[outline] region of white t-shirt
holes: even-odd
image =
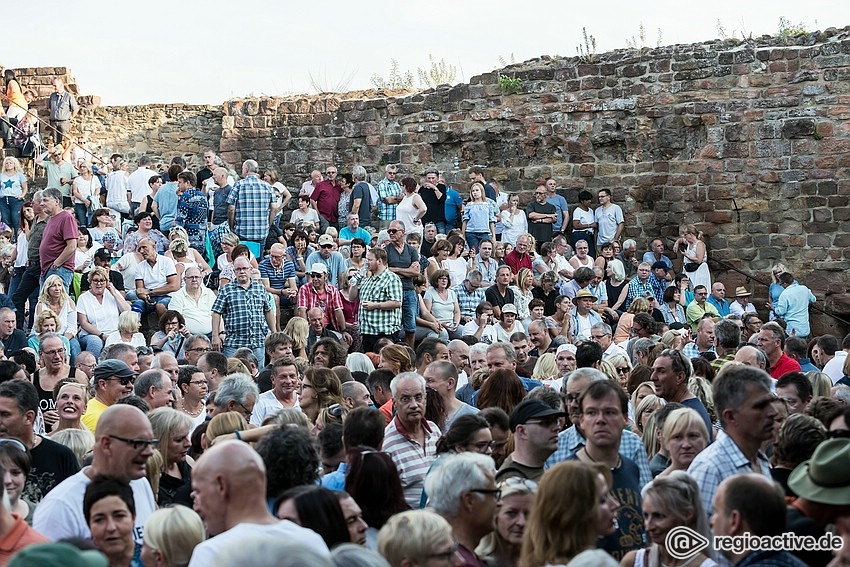
[[[150,289],[154,289],[167,285],[167,276],[176,275],[176,266],[173,260],[167,256],[157,255],[157,260],[154,266],[151,266],[149,262],[144,260],[136,266],[135,275],[135,280],[143,280],[145,288]],[[135,289],[135,285],[132,289]]]
[[[124,285],[125,291],[133,291],[136,289],[135,282],[136,267],[138,264],[135,253],[125,253],[115,264],[114,267],[118,272],[122,274],[124,281]]]
[[[53,542],[60,539],[77,537],[90,540],[91,534],[83,514],[83,500],[86,487],[90,484],[91,480],[85,473],[90,467],[86,467],[52,489],[37,506],[33,518],[33,528]],[[152,490],[146,478],[131,481],[136,511],[135,523],[133,532],[135,542],[139,544],[143,543],[143,527],[150,515],[157,509]]]
[[[582,210],[580,207],[576,207],[573,212],[572,220],[577,220],[583,225],[592,225],[595,221],[593,208],[586,211]],[[579,229],[590,233],[594,233],[595,229],[591,227],[587,228]]]
[[[132,201],[140,204],[146,196],[150,195],[152,191],[148,182],[153,175],[158,175],[156,172],[146,167],[140,167],[130,174],[128,179],[128,183]]]
[[[843,369],[847,355],[846,351],[841,350],[836,351],[835,356],[824,366],[823,371],[826,374],[832,379],[833,384],[836,384],[844,375]]]
[[[510,331],[505,331],[501,324],[497,323],[486,327],[482,334],[482,340],[491,344],[497,342],[510,342],[510,336],[517,332],[525,332],[520,320],[516,320]]]
[[[308,208],[307,212],[303,213],[298,209],[294,210],[289,221],[297,226],[306,222],[311,222],[315,225],[319,225],[320,221],[318,214],[313,208]]]
[[[250,423],[259,427],[267,416],[285,408],[275,396],[273,389],[263,393],[258,397],[250,418]],[[293,408],[300,409],[298,394],[295,394],[295,402]]]
[[[97,176],[92,175],[90,179],[87,182],[81,175],[73,179],[73,188],[83,197],[90,200],[94,206],[99,208],[100,204],[99,197],[100,191],[102,186]],[[85,202],[73,197],[74,204],[83,204]]]
[[[123,171],[119,170],[111,173],[106,179],[107,193],[106,206],[109,208],[119,212],[129,212],[129,203],[127,200],[127,193],[129,190],[129,176]]]
[[[103,298],[103,303],[98,302],[91,292],[87,291],[80,296],[77,303],[77,313],[81,313],[85,315],[89,323],[93,325],[100,333],[110,334],[117,331],[118,320],[120,312],[116,301],[112,294],[108,291],[104,291]]]
[[[216,558],[231,547],[243,545],[246,538],[257,536],[269,536],[282,541],[301,543],[312,549],[319,555],[325,557],[331,556],[328,549],[321,537],[310,529],[304,528],[286,519],[276,523],[266,525],[247,523],[241,523],[228,530],[201,543],[195,547],[188,567],[207,567],[215,565]]]

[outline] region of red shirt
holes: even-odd
[[[50,540],[32,528],[18,515],[13,513],[12,515],[15,521],[12,527],[6,535],[0,541],[0,565],[6,565],[9,560],[18,552],[28,546],[40,543],[49,543]]]
[[[68,211],[63,210],[47,220],[39,249],[42,276],[51,268],[54,261],[60,256],[66,245],[67,240],[76,240],[79,234],[75,217]],[[73,272],[75,255],[71,254],[67,260],[62,265]]]
[[[788,372],[797,371],[797,372],[801,371],[801,367],[799,363],[783,352],[780,358],[771,370],[770,375],[773,379],[777,379]]]
[[[504,260],[506,265],[510,267],[514,275],[517,275],[522,268],[532,269],[532,258],[528,253],[520,255],[515,249],[506,255]]]
[[[330,223],[335,226],[338,221],[338,207],[341,193],[339,189],[327,179],[317,184],[311,196],[312,200],[316,201],[318,213]]]
[[[297,296],[297,307],[304,308],[308,311],[316,306],[324,312],[324,318],[325,326],[339,331],[343,331],[346,329],[337,329],[335,312],[338,310],[343,310],[343,305],[340,292],[337,288],[328,284],[325,284],[323,293],[318,293],[312,283],[308,283],[300,287]]]

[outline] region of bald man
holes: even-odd
[[[156,508],[153,492],[145,476],[147,461],[152,454],[157,442],[153,435],[151,424],[143,412],[131,405],[120,404],[109,407],[101,414],[97,424],[92,464],[64,481],[51,490],[38,505],[33,520],[33,528],[53,541],[65,538],[77,538],[90,539],[91,535],[83,514],[83,499],[86,488],[95,476],[108,475],[130,484],[135,501],[136,515],[134,526],[134,538],[138,545],[142,543],[143,526]]]
[[[316,533],[286,520],[282,521],[270,514],[266,500],[266,468],[260,456],[248,445],[240,441],[228,441],[216,445],[206,452],[194,467],[192,478],[194,509],[204,521],[211,538],[198,545],[193,552],[189,567],[205,567],[215,563],[215,558],[225,549],[233,545],[237,545],[248,536],[265,535],[283,540],[303,542],[320,555],[328,556],[329,552],[325,543]]]
[[[750,366],[758,368],[762,370],[768,371],[768,359],[764,352],[757,348],[749,345],[743,347],[738,350],[733,361],[739,362],[747,366]]]

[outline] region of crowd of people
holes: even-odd
[[[734,297],[711,271],[705,241],[695,226],[684,225],[676,242],[624,238],[625,218],[609,189],[582,193],[570,208],[552,178],[540,180],[527,206],[472,167],[462,194],[431,169],[401,178],[394,164],[374,186],[362,165],[341,173],[331,164],[291,191],[250,158],[233,171],[210,150],[195,172],[178,156],[165,168],[143,155],[132,172],[121,154],[96,164],[68,138],[35,158],[46,175],[46,188],[34,192],[15,157],[3,160],[0,241],[0,462],[5,477],[0,526],[0,563],[24,565],[101,552],[111,565],[351,565],[398,566],[691,565],[844,565],[850,557],[839,536],[850,537],[850,336],[812,335],[808,312],[815,295],[781,264],[774,265],[768,305],[754,305],[750,288],[736,287]],[[701,535],[838,535],[833,549],[784,551],[701,548],[683,558],[666,536],[680,526]]]

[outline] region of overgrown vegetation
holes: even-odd
[[[646,41],[647,37],[646,33],[646,29],[642,21],[641,23],[640,21],[638,39],[636,39],[634,35],[630,38],[626,38],[626,44],[629,49],[641,49],[649,46]],[[662,43],[662,32],[659,27],[657,30],[657,37],[655,47],[661,47]]]
[[[353,71],[344,75],[340,78],[336,80],[328,77],[327,72],[319,76],[314,76],[312,72],[308,72],[310,87],[317,93],[338,93],[347,92],[356,72]]]
[[[794,24],[788,19],[783,16],[779,18],[779,28],[778,32],[781,37],[791,37],[805,34],[809,32],[803,22]]]
[[[397,91],[410,91],[415,90],[413,74],[409,71],[401,72],[399,64],[397,60],[391,58],[391,66],[389,75],[386,79],[379,74],[375,73],[371,76],[370,81],[376,88],[381,89]]]
[[[502,90],[504,94],[514,94],[518,92],[522,84],[522,79],[515,77],[510,77],[504,74],[499,74],[499,83]]]
[[[417,71],[421,88],[433,88],[443,84],[453,84],[457,75],[457,67],[448,63],[443,59],[435,60],[433,54],[429,54],[429,66],[425,68],[419,67]],[[401,71],[399,63],[395,59],[391,59],[390,74],[386,78],[375,72],[369,79],[376,88],[400,91],[411,91],[416,90],[414,83],[414,74],[410,71]]]
[[[588,33],[585,27],[582,27],[583,44],[579,44],[576,48],[577,53],[580,60],[586,63],[593,63],[596,59],[596,40],[593,35]]]
[[[432,54],[429,54],[429,60],[430,64],[427,69],[417,68],[421,86],[425,88],[433,88],[443,84],[453,84],[457,74],[457,68],[453,65],[447,63],[443,57],[438,61],[435,60]]]

